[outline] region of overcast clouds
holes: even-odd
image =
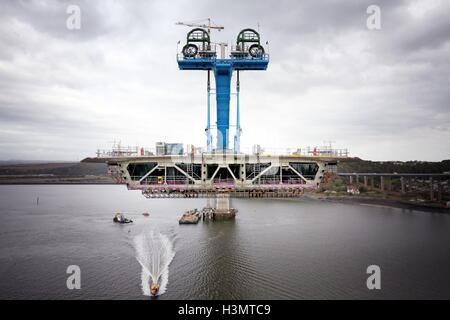
[[[0,5],[0,159],[78,160],[95,153],[95,149],[108,147],[114,139],[121,140],[123,144],[153,146],[155,141],[192,143],[203,146],[206,109],[205,76],[204,72],[178,71],[175,57],[177,40],[184,41],[188,28],[174,25],[175,21],[187,21],[210,17],[216,22],[225,26],[225,31],[212,34],[215,41],[233,42],[240,29],[259,25],[263,40],[270,43],[270,63],[267,72],[244,72],[241,77],[242,145],[247,148],[257,143],[270,148],[320,145],[326,140],[336,141],[335,147],[349,147],[351,155],[374,160],[440,160],[450,158],[450,1],[324,1],[204,1],[15,1],[1,0]],[[374,3],[381,7],[381,30],[367,30],[366,25],[366,7]],[[71,3],[81,7],[81,30],[66,29],[66,8]]]

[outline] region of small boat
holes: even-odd
[[[123,214],[119,213],[117,213],[114,215],[113,222],[123,224],[131,223],[134,222],[130,219],[124,217]]]
[[[147,217],[151,215],[147,212],[141,214],[146,217]]]
[[[152,296],[156,296],[159,290],[159,286],[156,284],[154,283],[152,284],[150,289],[151,293]]]

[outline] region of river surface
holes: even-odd
[[[197,225],[178,225],[178,219],[185,210],[204,207],[207,199],[146,199],[137,191],[129,191],[123,186],[68,185],[1,186],[0,193],[0,299],[150,299],[142,293],[142,268],[136,258],[135,238],[143,234],[161,235],[171,243],[174,255],[169,266],[165,291],[158,299],[398,299],[425,298],[450,299],[450,215],[353,204],[339,204],[309,199],[295,200],[234,199],[232,205],[239,210],[234,221],[222,222],[201,222]],[[369,265],[378,265],[381,270],[381,290],[368,290],[366,269]],[[81,289],[68,290],[65,282],[69,276],[66,272],[69,265],[78,265],[81,271]],[[112,222],[114,212],[122,212],[135,222],[129,225],[119,225]],[[142,212],[150,212],[150,217],[143,217]]]

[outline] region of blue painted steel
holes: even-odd
[[[229,120],[230,106],[230,85],[232,73],[232,69],[231,64],[227,63],[216,64],[214,71],[216,83],[216,93],[217,127],[217,141],[216,148],[220,150],[224,150],[228,149]]]
[[[216,64],[231,64],[233,70],[266,70],[268,65],[269,60],[268,55],[264,55],[263,57],[259,58],[255,58],[249,59],[245,58],[241,59],[237,58],[228,59],[204,58],[187,58],[179,57],[177,61],[180,70],[213,70]]]
[[[265,55],[260,58],[235,58],[227,59],[205,58],[177,58],[178,64],[180,70],[213,70],[214,72],[216,84],[216,97],[217,119],[217,129],[218,129],[216,150],[224,150],[228,149],[230,102],[230,88],[232,73],[235,70],[266,70],[268,65],[269,60],[268,55]],[[210,104],[209,95],[208,91],[208,104]],[[210,106],[208,105],[208,112]],[[238,128],[240,130],[240,123]]]
[[[210,85],[209,70],[208,72],[207,92],[207,126],[206,130],[207,136],[207,150],[208,152],[212,152],[212,138],[211,134],[210,115],[210,98],[211,94],[210,89]]]
[[[234,151],[236,154],[240,153],[240,135],[241,131],[240,122],[240,100],[239,95],[240,91],[239,74],[239,70],[236,84],[236,104],[237,102],[236,111],[236,131],[234,141]]]

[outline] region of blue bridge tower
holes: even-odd
[[[223,152],[229,150],[230,110],[231,80],[233,71],[237,72],[236,85],[236,99],[237,103],[236,110],[236,131],[234,139],[234,153],[240,153],[240,106],[239,99],[240,87],[239,72],[242,70],[266,70],[269,62],[269,58],[260,42],[260,37],[259,33],[252,29],[245,29],[240,32],[237,37],[236,46],[232,47],[229,57],[225,58],[225,53],[224,46],[221,45],[221,54],[220,58],[217,57],[216,46],[211,46],[210,36],[206,30],[199,28],[194,28],[187,35],[187,41],[182,50],[182,53],[177,56],[178,65],[180,70],[202,70],[207,71],[207,124],[206,128],[208,152],[212,152],[212,141],[210,116],[211,96],[210,73],[214,72],[215,84],[217,127],[217,136],[216,151]]]

